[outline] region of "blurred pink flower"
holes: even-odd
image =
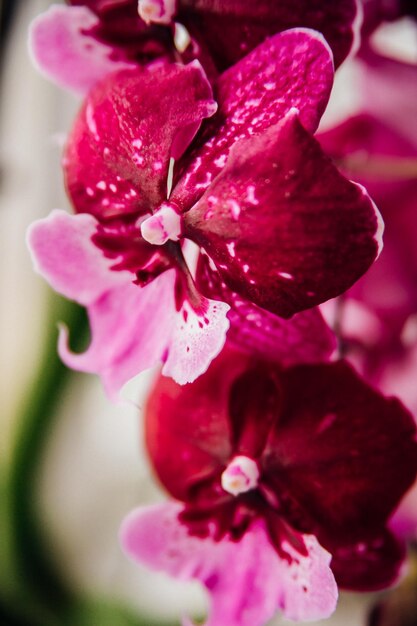
[[[349,119],[343,124],[319,136],[323,147],[335,158],[346,175],[354,177],[365,185],[377,202],[385,221],[384,248],[380,257],[372,267],[341,299],[336,312],[336,328],[344,356],[350,360],[370,383],[383,392],[397,395],[417,418],[417,253],[415,244],[417,239],[417,147],[408,136],[403,136],[382,121],[368,114],[364,114]],[[401,536],[415,537],[417,532],[417,484],[400,506],[391,524]]]

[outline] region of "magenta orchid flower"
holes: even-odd
[[[211,595],[209,626],[261,626],[279,609],[292,620],[324,619],[334,610],[337,597],[336,580],[341,587],[359,590],[380,589],[395,581],[402,567],[404,548],[387,529],[387,520],[417,473],[417,460],[414,421],[398,400],[382,397],[360,379],[346,363],[299,366],[287,369],[226,349],[195,384],[181,388],[169,379],[159,378],[146,408],[146,440],[149,455],[160,481],[176,502],[137,509],[126,518],[121,531],[122,546],[131,558],[183,580],[198,579]]]
[[[339,163],[347,175],[357,178],[369,189],[381,209],[386,224],[384,249],[380,257],[370,270],[346,293],[338,304],[335,319],[337,330],[344,354],[370,383],[385,393],[395,393],[412,412],[417,422],[417,293],[416,289],[417,259],[415,243],[417,239],[417,146],[372,115],[361,114],[320,136],[321,143]],[[417,537],[417,483],[401,504],[392,521],[392,526],[401,537]]]
[[[338,332],[341,336],[345,355],[352,360],[368,381],[386,393],[396,393],[417,416],[417,391],[414,381],[416,370],[409,366],[413,361],[412,353],[417,349],[417,293],[416,289],[417,259],[415,243],[417,236],[417,147],[383,122],[367,113],[349,119],[339,126],[320,135],[322,146],[336,159],[346,175],[354,177],[366,186],[378,203],[385,222],[384,250],[375,264],[350,290],[345,293],[339,307]]]
[[[342,177],[309,133],[315,130],[330,93],[333,71],[329,49],[317,33],[298,29],[274,36],[221,76],[217,86],[218,114],[205,124],[192,149],[183,153],[204,118],[216,111],[209,85],[198,65],[167,65],[152,69],[127,70],[114,74],[90,92],[69,138],[64,164],[68,190],[78,215],[55,214],[31,227],[30,243],[39,271],[62,293],[88,307],[94,341],[84,355],[69,354],[61,335],[61,353],[66,363],[75,368],[100,374],[112,395],[134,374],[163,360],[165,373],[181,383],[190,382],[203,372],[224,344],[229,306],[236,307],[238,297],[285,319],[345,291],[371,264],[379,251],[381,230],[377,211],[364,189]],[[208,253],[213,263],[212,280],[219,278],[228,287],[210,301],[197,291],[182,253],[180,242],[184,237],[196,243]],[[166,194],[171,158],[176,160],[172,194]],[[91,269],[91,292],[83,287]],[[229,289],[227,303],[219,301]]]
[[[210,77],[234,64],[270,36],[293,27],[308,27],[322,32],[333,50],[336,68],[349,53],[355,39],[359,14],[356,0],[340,0],[336,3],[329,0],[303,0],[280,2],[265,0],[255,3],[249,0],[229,1],[201,0],[197,3],[186,0],[100,0],[70,0],[70,6],[53,5],[33,22],[30,35],[30,49],[35,63],[41,72],[61,86],[83,95],[97,82],[113,71],[146,64],[156,59],[191,61],[194,57],[199,59]]]

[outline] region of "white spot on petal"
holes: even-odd
[[[231,257],[235,257],[236,256],[235,247],[235,242],[229,242],[231,243],[227,243],[226,246]]]
[[[233,219],[237,220],[239,217],[241,210],[241,208],[237,201],[230,198],[227,202],[230,208]]]
[[[295,277],[291,274],[286,272],[278,272],[278,274],[279,276],[288,280],[293,280],[294,278]]]
[[[255,206],[259,204],[259,200],[256,198],[255,193],[255,187],[254,185],[250,185],[247,187],[247,191],[246,198],[249,203]]]
[[[226,154],[223,154],[215,159],[214,160],[214,164],[219,167],[224,167],[226,160],[227,159]]]

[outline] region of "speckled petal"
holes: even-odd
[[[283,366],[328,361],[336,348],[336,336],[324,320],[318,308],[314,308],[297,314],[287,321],[282,318],[258,307],[229,289],[222,280],[220,274],[211,266],[207,256],[202,254],[197,268],[197,285],[200,291],[206,295],[228,303],[231,307],[228,315],[230,326],[227,339],[240,349],[264,359],[277,362]]]
[[[184,301],[180,310],[176,313],[175,324],[172,334],[168,356],[163,368],[162,373],[173,378],[180,384],[192,382],[208,369],[209,365],[222,349],[226,339],[226,334],[229,327],[229,321],[226,315],[229,310],[229,305],[222,302],[202,298],[199,313],[194,310],[188,300]]]
[[[208,538],[203,540],[189,535],[187,530],[178,519],[182,506],[172,503],[134,510],[125,520],[121,530],[121,542],[126,553],[135,560],[155,570],[165,572],[174,577],[186,581],[196,579],[204,585],[210,595],[210,610],[205,626],[263,626],[280,609],[287,618],[294,620],[313,620],[328,617],[335,609],[337,598],[337,587],[329,565],[331,557],[312,536],[303,536],[308,552],[307,556],[301,556],[289,545],[288,552],[294,558],[290,562],[279,558],[268,538],[264,525],[261,521],[256,521],[238,543],[224,538],[220,543]]]
[[[375,259],[381,246],[379,214],[365,190],[345,179],[321,150],[319,145],[302,126],[295,112],[290,112],[283,121],[261,135],[236,143],[223,170],[196,205],[184,215],[185,234],[206,250],[229,288],[255,304],[283,317],[288,317],[344,292],[364,273]]]
[[[293,108],[298,109],[301,123],[310,131],[315,131],[326,106],[332,85],[334,72],[331,53],[326,42],[319,33],[305,29],[294,29],[272,37],[231,68],[222,74],[216,87],[216,98],[219,104],[219,111],[206,127],[195,148],[182,162],[179,172],[182,177],[173,191],[172,198],[186,211],[202,194],[225,165],[231,147],[236,141],[262,133],[275,124]]]
[[[199,63],[194,62],[186,66],[159,64],[146,69],[137,68],[113,74],[90,92],[79,114],[69,138],[64,161],[67,188],[77,212],[91,213],[100,219],[133,213],[149,213],[167,198],[167,182],[170,156],[178,157],[191,140],[203,118],[212,115],[216,109],[210,86]]]
[[[133,283],[134,274],[125,270],[112,270],[114,258],[107,258],[93,242],[99,224],[93,216],[86,214],[72,216],[63,211],[54,211],[49,217],[32,225],[28,238],[36,269],[57,291],[87,307],[92,336],[88,349],[83,354],[74,354],[68,347],[67,329],[61,328],[59,340],[59,352],[64,362],[74,369],[99,375],[110,397],[115,401],[123,385],[142,371],[166,360],[164,372],[181,384],[193,380],[206,370],[212,360],[222,348],[229,323],[226,317],[228,305],[204,299],[201,301],[207,306],[198,317],[185,300],[180,311],[176,309],[175,297],[176,269],[167,270],[142,289]],[[189,317],[184,321],[184,310],[188,306]]]
[[[191,382],[204,373],[224,344],[228,322],[222,307],[227,305],[211,302],[211,311],[207,313],[208,322],[201,327],[197,324],[200,318],[190,316],[185,324],[181,312],[176,311],[174,298],[175,270],[170,270],[155,279],[144,288],[140,288],[130,282],[105,294],[88,309],[93,341],[84,354],[75,354],[69,351],[65,329],[61,329],[59,341],[59,351],[62,359],[68,366],[81,371],[99,374],[110,397],[115,400],[119,391],[127,381],[146,369],[165,361],[163,372],[180,384]],[[212,311],[218,307],[218,315]]]
[[[110,45],[100,42],[88,33],[99,24],[99,18],[85,6],[73,7],[67,7],[59,5],[52,5],[47,11],[36,18],[31,25],[29,40],[29,47],[33,61],[39,70],[46,76],[62,87],[69,89],[79,94],[84,94],[95,84],[111,72],[135,66],[127,60],[113,58],[115,49]]]

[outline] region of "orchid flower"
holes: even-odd
[[[396,581],[404,558],[404,546],[387,530],[387,520],[417,473],[417,461],[414,419],[398,401],[381,396],[356,375],[345,362],[284,368],[226,348],[197,382],[181,388],[171,380],[160,377],[149,399],[145,414],[147,451],[161,483],[176,501],[137,509],[126,518],[121,531],[121,542],[128,555],[143,564],[184,580],[198,579],[210,592],[209,626],[262,626],[279,609],[292,620],[314,620],[329,616],[336,606],[337,586],[357,590],[380,589]]]
[[[413,413],[417,422],[417,295],[416,288],[417,266],[416,242],[417,236],[417,146],[380,120],[368,114],[362,114],[354,117],[320,136],[321,144],[339,163],[347,175],[353,176],[367,186],[381,209],[386,226],[384,250],[375,264],[343,297],[337,305],[335,320],[339,338],[344,354],[371,384],[385,393],[395,393]],[[392,525],[396,532],[405,537],[417,537],[417,483],[396,512]]]
[[[337,325],[345,356],[353,362],[368,381],[386,393],[395,393],[417,415],[417,391],[414,381],[416,370],[410,366],[414,360],[413,354],[417,349],[417,295],[416,291],[417,259],[415,244],[417,236],[417,146],[381,121],[368,114],[361,114],[347,120],[339,126],[319,135],[321,144],[338,162],[346,175],[354,177],[366,186],[378,203],[386,226],[383,252],[374,265],[352,288],[345,293],[339,306]]]
[[[236,309],[238,298],[286,319],[345,291],[372,264],[380,248],[381,226],[377,210],[364,189],[342,177],[312,136],[331,92],[333,69],[330,50],[319,34],[298,28],[272,37],[221,76],[215,88],[219,108],[186,151],[203,118],[212,116],[216,108],[209,85],[199,65],[167,65],[145,69],[125,70],[110,76],[90,92],[71,132],[64,159],[67,189],[78,215],[56,213],[32,226],[29,241],[38,269],[58,291],[88,307],[93,338],[90,348],[82,355],[70,354],[61,333],[60,349],[64,362],[77,369],[100,374],[110,395],[114,395],[129,378],[160,361],[165,363],[163,372],[183,384],[198,377],[222,348],[229,323],[226,314],[230,306]],[[212,280],[219,278],[231,293],[225,304],[218,295],[209,301],[196,289],[180,245],[184,238],[192,240],[210,256]],[[172,158],[175,162],[172,193],[166,190]]]
[[[30,34],[30,48],[33,59],[40,71],[59,85],[84,95],[92,86],[111,72],[149,63],[157,59],[170,61],[199,59],[210,77],[234,64],[270,36],[293,27],[308,27],[322,32],[333,50],[336,67],[344,60],[354,44],[360,13],[355,0],[308,0],[286,1],[262,0],[255,3],[250,0],[229,1],[200,0],[199,3],[182,0],[70,0],[70,6],[53,5],[33,22]]]

